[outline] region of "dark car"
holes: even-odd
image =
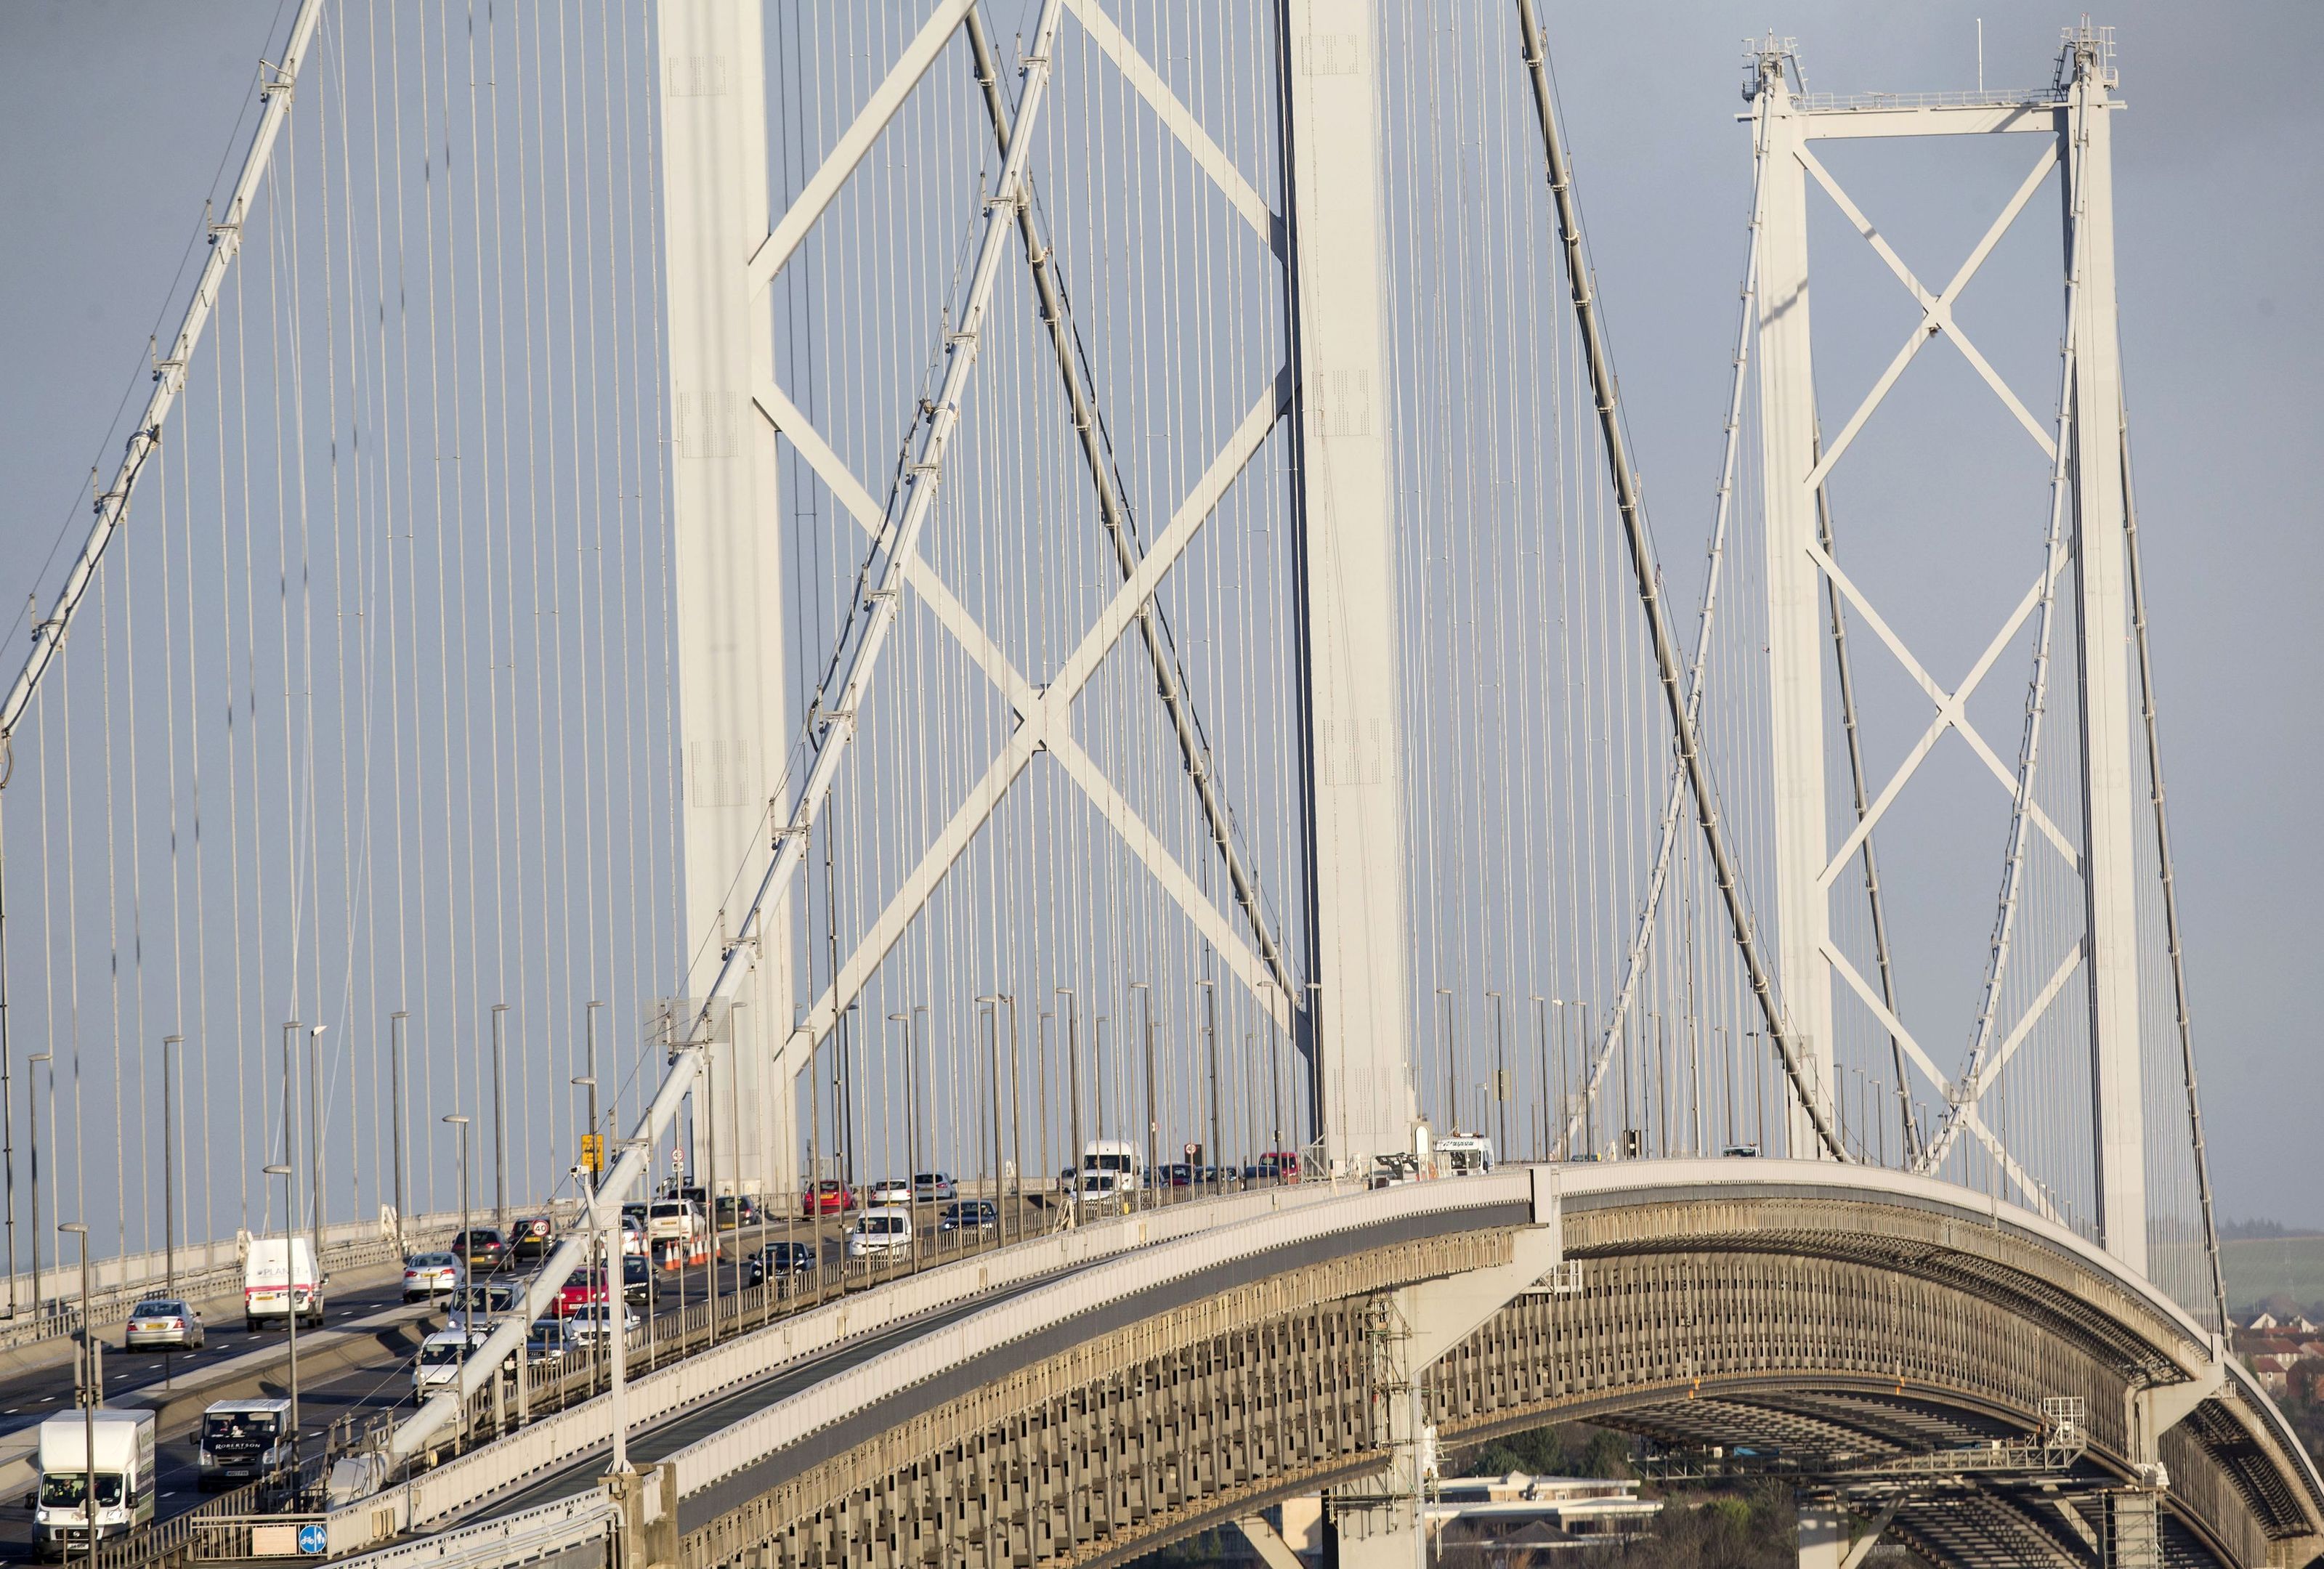
[[[622,1281],[624,1300],[633,1302],[645,1302],[650,1298],[653,1278],[652,1271],[645,1257],[632,1254],[622,1257]]]
[[[744,1259],[742,1265],[742,1284],[747,1287],[763,1284],[770,1279],[783,1287],[798,1277],[812,1274],[819,1266],[819,1250],[816,1243],[779,1241],[771,1242]]]
[[[938,1228],[940,1232],[990,1232],[996,1228],[998,1222],[997,1206],[990,1200],[961,1200],[948,1204],[941,1210]]]
[[[749,1195],[726,1195],[718,1197],[715,1204],[715,1228],[720,1231],[733,1231],[754,1227],[761,1223],[764,1217],[756,1199]]]
[[[558,1240],[553,1221],[547,1214],[516,1221],[512,1227],[511,1258],[517,1262],[536,1262],[545,1258],[554,1248]]]
[[[1173,1187],[1192,1187],[1199,1179],[1196,1168],[1190,1163],[1179,1162],[1167,1164],[1159,1169],[1159,1185]]]
[[[505,1236],[495,1227],[471,1227],[456,1234],[448,1251],[458,1256],[474,1274],[480,1267],[486,1270],[496,1269],[507,1260],[509,1249]]]

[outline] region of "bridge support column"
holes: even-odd
[[[2137,916],[2137,815],[2144,806],[2132,709],[2126,493],[2123,474],[2124,411],[2117,335],[2107,60],[2098,39],[2072,42],[2074,87],[2061,136],[2069,266],[2078,255],[2081,274],[2073,293],[2071,453],[2084,820],[2083,852],[2099,1229],[2106,1250],[2142,1276],[2148,1270]]]
[[[1535,1167],[1532,1226],[1516,1232],[1509,1264],[1401,1288],[1373,1302],[1374,1352],[1382,1401],[1373,1442],[1390,1457],[1385,1475],[1327,1498],[1327,1561],[1345,1569],[1425,1569],[1429,1556],[1422,1507],[1436,1470],[1434,1427],[1428,1420],[1424,1375],[1428,1368],[1466,1341],[1493,1315],[1557,1268],[1563,1260],[1561,1214],[1552,1168]]]
[[[1804,121],[1795,111],[1783,56],[1764,60],[1757,105],[1764,119],[1757,328],[1763,489],[1779,1000],[1821,1094],[1832,1084],[1832,974],[1822,950],[1830,934],[1830,897],[1821,874],[1831,850],[1826,798],[1825,651],[1827,632],[1819,568],[1810,552],[1818,543],[1816,486],[1810,481],[1820,455],[1810,320]],[[1813,1158],[1821,1148],[1807,1112],[1787,1096],[1787,1155]]]
[[[1382,267],[1374,0],[1284,0],[1284,32],[1298,483],[1300,647],[1305,701],[1311,963],[1319,985],[1308,1017],[1315,1121],[1333,1163],[1368,1163],[1371,1155],[1409,1149],[1415,1109],[1411,1075],[1400,639],[1389,453]]]
[[[775,434],[751,401],[753,390],[773,379],[770,298],[752,286],[747,263],[768,235],[767,137],[761,0],[659,0],[657,17],[665,78],[659,97],[662,125],[678,674],[687,954],[715,969],[745,912],[734,900],[755,887],[771,854],[769,802],[789,742]],[[747,1189],[788,1190],[798,1177],[792,1083],[773,1081],[771,1052],[792,1025],[788,912],[764,911],[756,965],[735,995],[733,1039],[709,1051],[710,1093],[696,1098],[695,1149],[716,1148],[720,1178]],[[720,1127],[706,1127],[707,1106],[715,1106]]]

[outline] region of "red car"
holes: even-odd
[[[560,1289],[553,1309],[558,1316],[567,1316],[584,1305],[603,1305],[608,1300],[604,1276],[599,1271],[585,1269],[572,1273]]]
[[[853,1191],[837,1179],[825,1179],[814,1185],[803,1196],[801,1214],[810,1217],[822,1214],[844,1213],[857,1207],[857,1197]]]

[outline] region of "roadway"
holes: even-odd
[[[300,1330],[302,1349],[315,1336],[334,1331],[331,1371],[300,1380],[300,1427],[310,1437],[345,1417],[362,1418],[411,1403],[410,1361],[426,1333],[446,1326],[443,1307],[402,1304],[400,1266],[392,1271],[365,1271],[363,1283],[331,1292],[323,1330]],[[164,1407],[173,1393],[205,1380],[221,1386],[216,1398],[287,1395],[289,1336],[281,1327],[245,1331],[237,1304],[227,1298],[205,1315],[206,1347],[198,1352],[126,1352],[115,1330],[106,1334],[105,1367],[107,1404]],[[0,1462],[12,1478],[0,1500],[0,1562],[31,1561],[32,1519],[24,1467],[9,1463],[28,1452],[42,1418],[76,1409],[75,1368],[69,1362],[0,1377]],[[200,1490],[195,1435],[199,1411],[190,1408],[166,1415],[157,1441],[157,1521],[171,1518],[217,1496]],[[659,1315],[702,1300],[708,1270],[697,1268],[657,1274],[654,1307]],[[735,1290],[739,1271],[730,1263],[718,1270],[721,1293]],[[235,1379],[231,1363],[259,1353],[250,1379]],[[366,1336],[368,1344],[351,1344],[342,1337],[349,1330]]]

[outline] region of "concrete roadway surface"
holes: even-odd
[[[200,1407],[211,1399],[288,1396],[288,1334],[281,1327],[244,1331],[238,1301],[203,1304],[207,1346],[200,1353],[167,1353],[169,1389],[163,1383],[164,1353],[124,1351],[117,1329],[106,1334],[105,1367],[107,1405],[158,1408],[156,1521],[172,1518],[217,1496],[199,1490],[196,1435]],[[402,1305],[400,1266],[360,1272],[329,1294],[324,1330],[300,1329],[300,1429],[311,1437],[344,1416],[412,1408],[411,1361],[424,1334],[447,1326],[442,1305]],[[38,1424],[46,1417],[75,1411],[75,1369],[69,1362],[0,1375],[0,1562],[32,1561],[32,1514],[25,1499],[36,1485],[33,1455]],[[673,1311],[703,1298],[707,1270],[696,1268],[656,1276],[656,1311]],[[719,1269],[721,1293],[735,1290],[739,1271],[730,1261]]]

